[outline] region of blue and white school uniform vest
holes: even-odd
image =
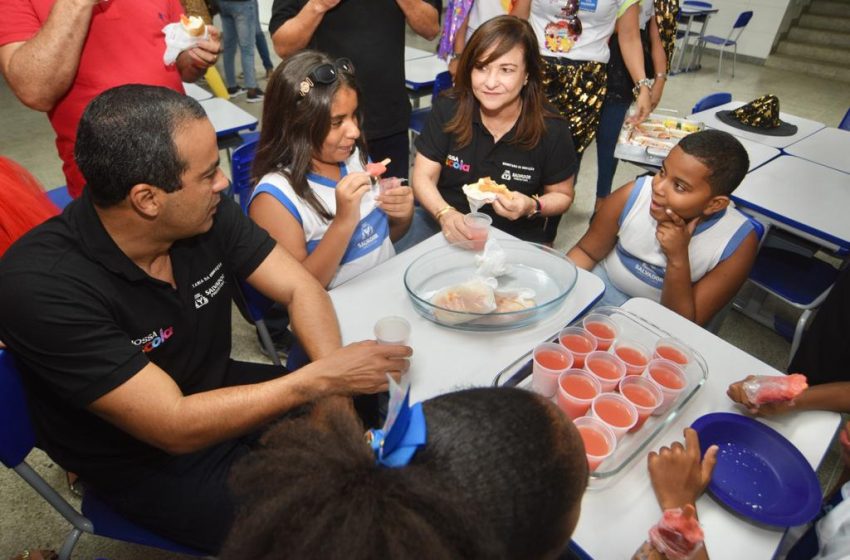
[[[387,215],[380,209],[375,206],[375,200],[372,192],[366,192],[360,200],[360,221],[353,233],[336,274],[326,288],[330,289],[345,282],[395,255],[389,235],[389,223]],[[269,173],[262,178],[252,194],[252,199],[262,192],[273,196],[298,220],[304,231],[307,253],[312,253],[322,239],[330,224],[323,219],[309,204],[298,196],[286,178],[281,173]],[[335,181],[310,172],[307,176],[308,184],[318,198],[332,214],[336,214]],[[359,154],[356,149],[345,163],[340,165],[343,178],[349,172],[365,171],[359,159]]]
[[[647,176],[638,179],[619,218],[618,244],[601,263],[615,287],[632,297],[645,297],[660,302],[667,261],[656,236],[658,222],[649,214],[652,195],[651,177]],[[696,283],[719,263],[733,254],[753,228],[746,216],[734,208],[731,202],[728,208],[700,222],[697,226],[688,247],[692,283]]]

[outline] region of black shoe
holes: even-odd
[[[263,91],[259,88],[252,88],[247,91],[246,102],[250,103],[254,103],[262,101],[264,97]]]
[[[228,87],[227,90],[229,96],[234,97],[244,94],[249,90],[247,90],[239,86],[235,86],[233,87]]]
[[[295,336],[289,331],[287,330],[277,337],[272,339],[273,346],[279,358],[285,362],[292,347],[295,341]],[[271,358],[261,340],[258,331],[257,335],[260,352],[269,359]]]

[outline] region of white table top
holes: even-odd
[[[183,82],[183,85],[186,95],[188,95],[199,101],[210,99],[213,97],[213,94],[197,85],[193,83],[189,83]]]
[[[408,89],[417,90],[432,85],[437,74],[448,70],[447,62],[438,58],[436,54],[432,54],[428,56],[405,61],[405,75],[406,85]]]
[[[403,275],[408,265],[419,256],[434,248],[447,246],[443,234],[436,234],[420,244],[373,268],[329,292],[338,318],[344,344],[373,338],[373,326],[380,317],[395,315],[403,317],[412,325],[410,344],[414,352],[408,374],[411,381],[412,400],[419,401],[464,387],[491,385],[496,375],[539,343],[555,335],[568,323],[581,314],[602,295],[604,288],[601,279],[586,271],[580,269],[576,285],[557,311],[535,324],[519,329],[496,332],[470,332],[439,326],[418,314],[410,301],[403,283]],[[506,234],[496,231],[498,238],[512,238]]]
[[[620,479],[602,490],[589,490],[584,496],[579,523],[573,536],[574,540],[592,556],[599,559],[631,558],[632,554],[646,538],[649,527],[659,519],[661,513],[653,494],[645,463],[641,460]],[[750,374],[780,374],[776,370],[651,300],[636,298],[627,302],[623,308],[644,318],[680,338],[701,353],[706,361],[709,371],[706,383],[657,441],[655,450],[676,440],[682,441],[682,430],[702,415],[713,412],[739,412],[725,394],[728,385]],[[783,533],[758,527],[739,518],[727,511],[706,494],[698,502],[699,517],[705,531],[706,546],[710,557],[724,559],[741,558],[763,560],[771,559]],[[775,429],[794,444],[815,469],[820,463],[839,424],[840,416],[834,413],[820,412],[806,412],[788,415],[777,420],[758,420]]]
[[[769,162],[746,176],[741,184],[732,194],[732,198],[740,207],[753,211],[779,227],[833,249],[837,247],[850,247],[850,222],[847,218],[847,210],[850,206],[850,177],[845,173],[792,156],[785,155]]]
[[[414,47],[404,46],[404,60],[406,61],[424,58],[426,58],[434,55],[434,53]]]
[[[826,127],[784,149],[786,153],[850,174],[850,131],[830,127]]]
[[[798,127],[797,133],[790,136],[768,136],[742,130],[728,125],[720,121],[715,114],[722,110],[734,110],[748,103],[741,101],[733,101],[689,116],[688,119],[704,122],[708,127],[725,131],[739,138],[745,139],[776,148],[784,148],[804,138],[825,127],[823,123],[780,112],[780,119]]]
[[[217,136],[222,136],[243,130],[251,130],[255,129],[258,123],[258,119],[249,113],[227,100],[216,97],[199,102],[207,114],[215,129]]]

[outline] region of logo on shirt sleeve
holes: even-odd
[[[471,172],[471,166],[465,162],[457,156],[449,154],[447,157],[445,164],[447,167],[461,171],[467,173]]]
[[[173,326],[165,328],[160,328],[158,332],[155,330],[140,338],[131,340],[131,343],[135,346],[141,346],[144,353],[150,352],[165,343],[173,334]]]

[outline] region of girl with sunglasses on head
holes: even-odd
[[[249,207],[249,215],[295,257],[325,286],[329,289],[395,255],[392,243],[408,230],[413,212],[413,193],[397,179],[385,179],[380,184],[380,194],[366,171],[367,151],[361,132],[360,100],[352,63],[347,59],[333,60],[324,54],[307,49],[288,58],[273,72],[268,85],[262,119],[262,127],[252,172],[257,183]]]
[[[511,190],[480,210],[493,217],[493,226],[527,241],[545,242],[545,219],[565,213],[572,203],[574,174],[578,168],[567,122],[548,106],[542,92],[540,59],[534,34],[528,23],[513,16],[498,16],[481,25],[471,37],[460,59],[453,90],[436,100],[422,134],[416,141],[417,152],[413,173],[413,186],[421,207],[416,216],[415,234],[419,237],[442,231],[448,241],[459,242],[470,238],[470,231],[464,223],[464,215],[471,209],[462,188],[487,176]]]

